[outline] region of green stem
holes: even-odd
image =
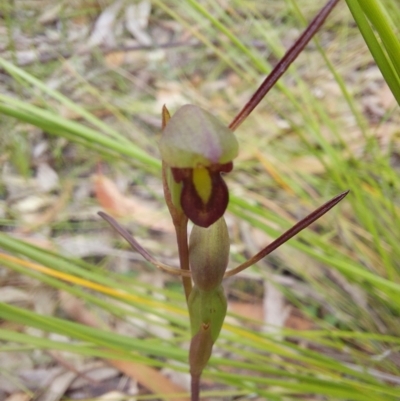
[[[180,268],[183,270],[190,271],[189,260],[188,240],[187,233],[187,217],[185,220],[181,220],[180,223],[175,225],[175,229],[176,233],[178,249],[180,262]],[[182,281],[185,292],[186,300],[187,302],[192,289],[192,283],[190,277],[182,277]]]

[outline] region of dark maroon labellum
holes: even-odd
[[[217,164],[202,168],[208,175],[206,180],[197,182],[194,176],[196,173],[196,169],[188,168],[171,168],[174,179],[177,183],[182,182],[183,186],[181,196],[181,206],[186,216],[195,224],[202,227],[208,227],[220,218],[224,213],[227,207],[229,200],[229,194],[227,186],[225,182],[221,176],[221,172],[231,172],[234,163],[230,162],[222,165]],[[202,193],[202,185],[206,186],[205,192],[210,191],[206,201]]]

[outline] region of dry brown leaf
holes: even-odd
[[[37,167],[36,176],[36,181],[40,191],[44,192],[48,192],[58,188],[59,186],[59,177],[57,173],[46,163],[41,162]]]
[[[62,3],[60,2],[52,5],[44,11],[37,21],[40,24],[46,25],[47,24],[51,24],[55,22],[59,19],[61,10],[62,8]]]
[[[88,41],[88,44],[90,47],[104,44],[110,46],[115,46],[114,28],[115,22],[120,11],[123,5],[124,4],[122,0],[117,0],[109,6],[105,8],[97,20],[95,24],[94,28]]]
[[[104,58],[106,65],[110,68],[117,68],[123,65],[129,65],[131,69],[133,65],[136,71],[144,69],[148,65],[149,61],[149,55],[153,53],[151,52],[139,50],[122,50],[120,51],[114,51],[106,54]],[[144,84],[145,80],[139,80]]]
[[[18,392],[12,394],[3,401],[28,401],[32,399],[32,397],[28,394],[20,392]]]
[[[65,371],[54,378],[49,386],[44,393],[37,397],[36,401],[59,401],[63,397],[65,393],[68,389],[70,385],[75,379],[78,376],[77,373],[69,371]]]
[[[173,225],[171,219],[164,213],[142,200],[133,196],[127,197],[121,193],[117,186],[108,178],[100,174],[93,175],[94,188],[96,196],[102,208],[115,217],[121,217],[132,216],[135,222],[140,225],[156,230],[168,232],[173,232]]]
[[[105,55],[104,59],[106,64],[109,68],[115,68],[119,67],[125,63],[126,56],[126,52],[122,51],[115,51]]]
[[[286,322],[285,327],[296,330],[310,330],[315,329],[315,324],[309,319],[302,314],[299,310],[292,308],[291,313],[288,318]]]
[[[236,314],[244,317],[262,322],[263,318],[263,307],[261,303],[247,303],[241,302],[229,301],[229,311],[230,311]]]
[[[116,217],[123,217],[135,213],[135,204],[132,200],[121,193],[119,189],[111,180],[101,174],[97,174],[92,177],[94,184],[94,189],[96,197],[99,202],[100,206],[113,216]]]
[[[262,322],[264,318],[264,314],[263,305],[260,303],[250,303],[230,301],[229,304],[229,310],[234,313],[245,318],[252,319],[256,321]],[[285,321],[284,327],[287,328],[299,330],[310,330],[316,327],[313,322],[304,316],[302,315],[300,311],[294,308],[290,308],[287,318]]]
[[[43,226],[48,225],[56,219],[58,214],[64,209],[71,195],[73,185],[71,181],[64,184],[63,189],[61,195],[57,198],[55,198],[53,204],[48,207],[44,212],[32,213],[28,225],[20,230],[21,233],[28,233],[33,231],[37,231],[38,228]]]
[[[172,110],[177,108],[185,104],[190,103],[189,99],[185,95],[183,90],[182,92],[182,85],[177,82],[163,82],[158,84],[159,88],[156,95],[156,101],[153,109],[157,114],[162,109],[163,105],[168,104],[168,109]]]
[[[126,375],[136,380],[148,389],[157,394],[168,394],[185,393],[186,391],[180,386],[175,384],[156,370],[147,366],[126,361],[111,360],[110,363]],[[189,401],[189,397],[174,397],[175,401]]]
[[[152,44],[152,40],[150,35],[146,31],[151,10],[151,4],[148,0],[144,0],[136,4],[129,5],[126,9],[125,17],[126,21],[126,28],[132,35],[140,44],[148,46]]]
[[[126,375],[136,380],[145,387],[154,393],[166,394],[177,393],[182,393],[186,391],[183,388],[173,383],[159,372],[158,370],[141,364],[127,361],[113,360],[109,360],[108,362]],[[67,314],[74,320],[92,327],[98,327],[100,326],[96,319],[85,307],[83,302],[62,291],[60,297],[61,305]],[[185,397],[177,397],[175,401],[189,401],[189,398]]]
[[[10,286],[4,286],[1,288],[0,295],[0,302],[5,303],[27,303],[30,299],[29,294],[26,292],[20,289]]]
[[[29,220],[28,216],[38,212],[42,209],[49,207],[55,202],[56,198],[55,196],[46,194],[34,194],[24,198],[17,202],[12,205],[13,210],[17,213],[19,213],[24,220]]]
[[[83,324],[93,327],[99,327],[100,324],[97,318],[86,309],[83,302],[77,299],[71,295],[63,291],[60,291],[59,296],[61,306],[68,315],[74,320]]]
[[[90,383],[101,383],[116,378],[120,374],[118,370],[107,365],[104,361],[95,360],[97,361],[87,363],[79,370],[85,374],[80,373],[80,376],[70,385],[69,391],[75,391],[83,389]]]

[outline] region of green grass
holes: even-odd
[[[266,99],[237,131],[241,152],[233,172],[226,177],[232,193],[229,211],[273,238],[325,200],[344,189],[352,190],[345,201],[315,226],[298,236],[273,255],[274,266],[299,276],[310,291],[302,292],[276,283],[290,301],[315,322],[316,331],[283,330],[279,336],[251,329],[250,320],[236,317],[226,324],[217,346],[219,357],[213,357],[204,377],[233,387],[214,397],[255,394],[269,400],[315,399],[338,400],[398,400],[400,395],[399,383],[400,367],[395,358],[400,348],[400,246],[398,143],[399,110],[397,105],[373,118],[365,111],[363,100],[369,91],[367,73],[375,60],[396,100],[400,103],[399,31],[400,12],[394,1],[347,1],[351,14],[343,1],[325,24],[316,42],[310,45]],[[175,21],[202,44],[198,47],[175,48],[173,56],[180,61],[170,66],[166,58],[161,62],[146,61],[146,67],[154,76],[155,84],[134,92],[136,72],[131,65],[112,68],[92,59],[93,71],[86,77],[78,56],[71,58],[68,80],[55,91],[46,84],[46,74],[58,78],[63,76],[61,67],[41,72],[39,80],[10,60],[0,59],[0,66],[12,79],[10,90],[0,95],[1,136],[14,129],[22,136],[24,124],[32,125],[57,138],[64,138],[62,144],[75,144],[80,159],[93,167],[99,159],[105,160],[112,171],[124,171],[131,176],[160,175],[155,129],[140,120],[143,114],[156,116],[155,103],[164,87],[172,98],[178,91],[187,101],[211,110],[228,124],[259,82],[296,36],[290,29],[301,30],[318,9],[313,1],[272,1],[268,8],[258,2],[231,1],[227,11],[215,2],[153,2],[153,24],[166,20]],[[186,371],[186,353],[180,344],[189,340],[188,320],[182,295],[173,290],[154,288],[141,282],[137,278],[110,272],[100,266],[62,256],[15,239],[4,230],[0,235],[0,248],[19,259],[0,259],[3,266],[81,299],[90,311],[127,320],[130,316],[171,330],[175,337],[167,340],[149,335],[139,339],[113,333],[106,327],[96,329],[56,317],[42,316],[26,308],[1,304],[0,316],[11,325],[0,329],[4,352],[20,348],[22,353],[37,348],[62,350],[104,358],[119,358]],[[20,173],[30,176],[24,145],[9,146],[10,158]],[[14,330],[15,325],[65,335],[73,341],[68,343],[36,337],[23,330]],[[271,265],[261,263],[250,271],[257,277],[272,280]],[[87,110],[105,110],[111,117],[104,121]],[[117,80],[119,85],[106,92],[97,86]],[[74,121],[59,114],[66,109],[80,117]],[[50,270],[35,270],[26,260],[45,266]],[[194,75],[200,76],[202,82],[196,85]],[[259,161],[266,160],[268,166],[264,169]],[[33,72],[41,66],[35,65],[28,69]],[[79,101],[90,96],[91,102]]]

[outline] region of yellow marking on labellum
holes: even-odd
[[[193,183],[196,191],[199,196],[204,204],[207,204],[210,198],[212,191],[212,181],[210,176],[210,172],[207,168],[203,167],[193,168]]]

